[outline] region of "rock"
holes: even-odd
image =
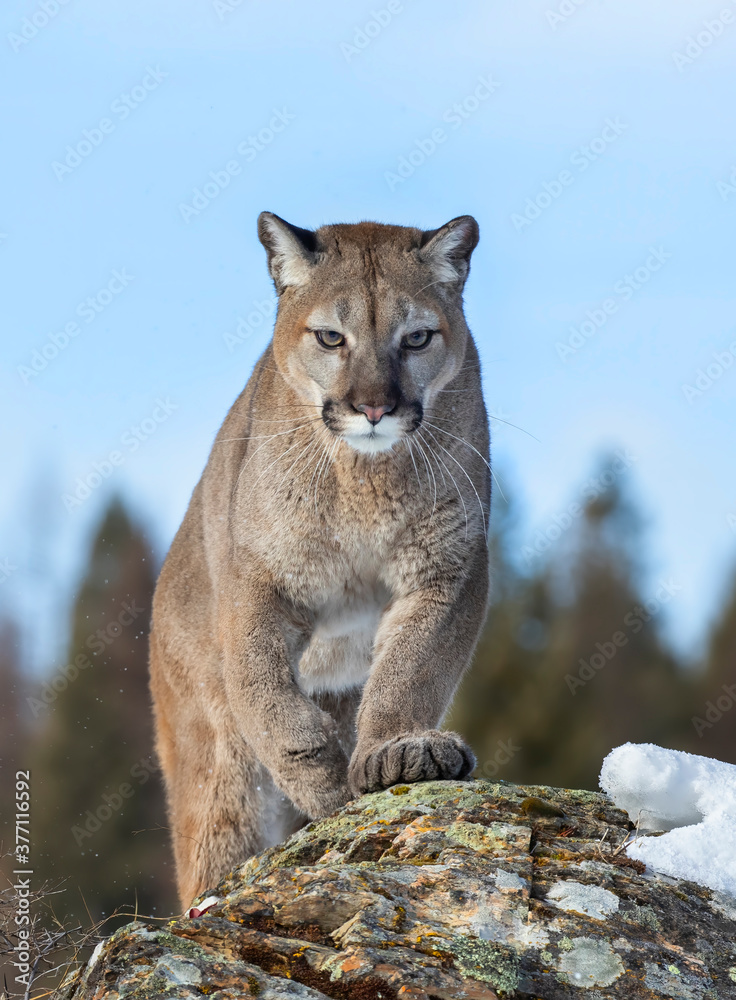
[[[357,1000],[523,998],[726,1000],[736,997],[736,902],[693,884],[652,875],[618,849],[632,825],[602,794],[476,781],[456,781],[400,786],[353,801],[334,816],[305,828],[287,842],[250,859],[204,895],[221,899],[201,917],[127,925],[102,944],[86,967],[69,977],[57,995],[65,1000],[176,998],[341,998]]]

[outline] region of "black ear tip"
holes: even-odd
[[[468,214],[456,218],[453,222],[457,225],[461,225],[466,230],[468,238],[468,243],[471,243],[473,248],[477,245],[480,235],[479,226],[477,221],[474,216]]]
[[[453,232],[457,237],[454,244],[455,254],[469,256],[478,244],[480,235],[478,222],[472,215],[466,214],[454,218],[438,229],[423,232],[420,237],[418,248],[422,249],[437,241],[443,241]]]
[[[288,227],[287,223],[274,213],[267,211],[262,211],[259,215],[257,221],[257,233],[259,241],[267,248],[274,242],[274,231],[279,228],[279,224],[284,227]]]
[[[258,216],[257,221],[257,227],[259,234],[262,233],[263,229],[276,218],[272,212],[268,211],[261,211]]]

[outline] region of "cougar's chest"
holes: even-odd
[[[300,686],[308,694],[324,691],[337,692],[363,684],[370,674],[375,636],[382,616],[391,601],[387,589],[374,581],[353,581],[353,585],[340,590],[336,587],[328,597],[315,608],[311,638],[295,666]]]
[[[337,526],[329,541],[325,541],[296,567],[292,579],[300,593],[299,600],[310,611],[311,625],[309,641],[295,666],[300,686],[308,694],[323,691],[338,692],[364,683],[370,673],[374,640],[381,618],[391,601],[391,594],[382,577],[388,553],[375,537],[372,544],[353,538],[343,525],[342,530]]]

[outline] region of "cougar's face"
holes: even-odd
[[[458,257],[459,236],[468,238],[474,247],[478,230],[472,218],[460,234],[450,229],[450,247],[431,247],[443,229],[427,235],[417,230],[366,223],[327,227],[310,235],[270,216],[268,220],[270,243],[262,238],[270,252],[271,271],[281,295],[274,338],[274,351],[279,370],[304,401],[315,404],[327,429],[358,452],[383,453],[417,431],[437,394],[460,371],[469,334],[462,313],[461,291],[466,271]]]
[[[290,361],[289,369],[319,407],[325,425],[357,451],[374,453],[389,450],[402,438],[416,431],[435,392],[450,379],[461,363],[460,348],[440,310],[416,304],[408,295],[386,289],[380,301],[373,303],[365,296],[342,294],[329,303],[310,310]],[[375,315],[369,312],[371,303],[375,305]]]

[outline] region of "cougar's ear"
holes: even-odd
[[[419,247],[419,259],[433,268],[436,280],[449,283],[456,282],[462,287],[469,272],[471,255],[479,240],[479,227],[473,216],[465,215],[453,219],[439,229],[423,232]]]
[[[267,253],[269,271],[280,296],[288,286],[300,286],[309,282],[311,269],[318,260],[316,236],[314,232],[293,226],[273,213],[263,211],[258,218],[258,236]]]

